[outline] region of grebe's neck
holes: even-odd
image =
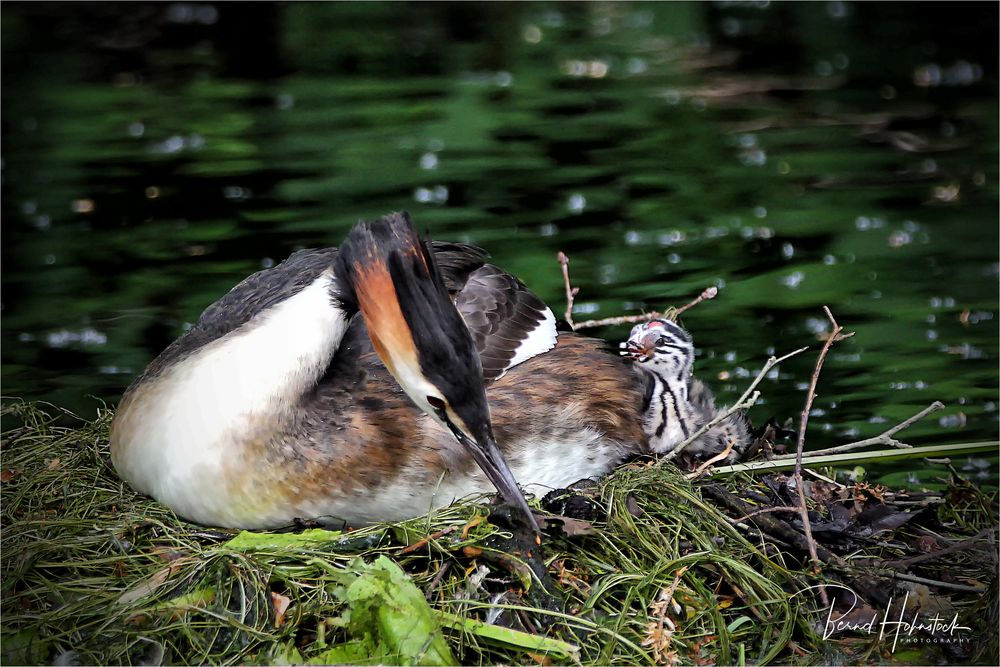
[[[682,373],[675,375],[649,372],[651,387],[648,406],[645,411],[643,423],[644,429],[649,439],[649,448],[656,453],[667,453],[692,435],[700,425],[698,412],[689,400],[690,379]]]

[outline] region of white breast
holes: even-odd
[[[114,435],[113,458],[120,475],[137,489],[154,496],[188,518],[210,522],[226,499],[219,476],[223,465],[235,462],[242,456],[240,444],[263,436],[281,426],[287,413],[329,364],[348,326],[348,317],[331,301],[332,272],[326,271],[300,292],[253,317],[244,325],[204,347],[149,382],[139,386],[126,409],[128,414],[118,414]]]

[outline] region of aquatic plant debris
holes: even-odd
[[[343,617],[351,637],[360,638],[358,649],[369,659],[388,664],[411,665],[458,665],[448,646],[425,598],[406,574],[395,563],[384,556],[379,556],[370,566],[358,559],[342,574],[347,592],[338,593],[350,607]]]
[[[342,531],[289,527],[290,532],[222,531],[182,522],[165,507],[128,489],[115,475],[108,458],[109,411],[102,410],[94,420],[82,420],[48,406],[13,401],[3,407],[2,468],[19,472],[2,483],[2,659],[4,664],[169,664],[651,664],[674,654],[680,663],[862,662],[892,651],[874,636],[845,632],[823,639],[822,612],[809,592],[793,595],[820,581],[830,584],[848,576],[873,582],[859,591],[869,609],[880,614],[920,604],[954,614],[979,637],[995,628],[989,601],[995,586],[996,495],[953,477],[940,491],[905,492],[856,483],[806,483],[819,543],[845,565],[825,565],[819,580],[806,576],[804,554],[768,533],[762,518],[771,517],[794,534],[795,526],[774,513],[739,521],[747,511],[791,502],[787,478],[779,475],[738,473],[697,483],[670,467],[637,460],[598,483],[571,492],[594,512],[580,533],[552,526],[543,537],[544,560],[559,602],[555,609],[533,606],[517,575],[487,556],[496,540],[509,535],[476,497],[406,522]],[[996,662],[996,645],[983,640],[962,658],[931,642],[893,654],[913,662]],[[705,494],[716,486],[744,503],[734,512]]]

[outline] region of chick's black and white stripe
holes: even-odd
[[[715,408],[712,394],[703,383],[692,377],[694,350],[691,335],[670,320],[654,320],[634,327],[627,342],[622,344],[622,354],[636,361],[638,366],[648,373],[643,425],[653,451],[660,453],[670,452],[719,414]],[[714,425],[690,444],[687,450],[692,453],[716,453],[733,444],[734,457],[748,445],[750,440],[749,428],[742,414],[736,413]]]

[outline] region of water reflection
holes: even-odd
[[[580,295],[573,312],[590,318],[630,313],[686,302],[711,284],[724,288],[720,297],[685,314],[699,348],[697,368],[724,399],[734,400],[770,354],[817,342],[829,328],[819,308],[826,303],[855,335],[830,356],[816,408],[817,439],[869,437],[940,398],[950,409],[906,432],[913,441],[995,438],[997,426],[996,6],[954,8],[833,2],[797,5],[784,3],[479,5],[231,4],[181,3],[133,8],[4,6],[3,11],[3,392],[49,400],[90,414],[94,396],[114,402],[136,371],[240,278],[302,247],[336,243],[354,221],[405,208],[437,237],[480,243],[561,312],[563,284],[554,253],[567,251]],[[796,415],[812,360],[796,357],[769,378],[757,419]]]

